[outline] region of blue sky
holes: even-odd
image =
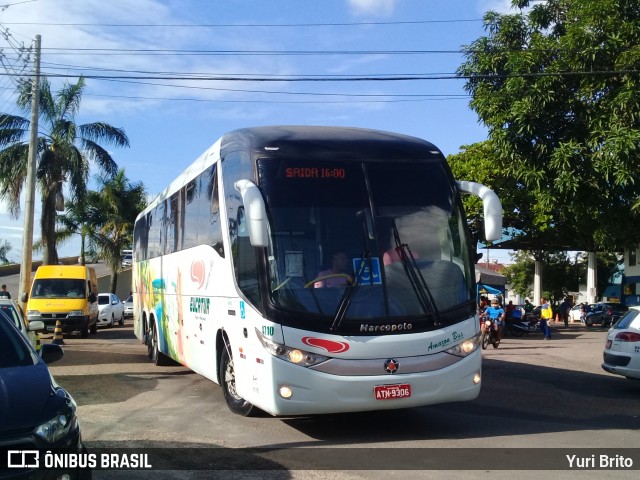
[[[381,129],[417,136],[435,143],[446,155],[458,152],[461,146],[484,140],[487,132],[469,108],[463,80],[451,79],[462,60],[461,47],[484,35],[481,18],[488,9],[507,12],[509,0],[164,0],[10,0],[10,6],[0,10],[0,25],[5,36],[0,38],[5,73],[23,68],[16,55],[16,45],[30,46],[36,34],[42,35],[42,75],[48,75],[55,92],[66,78],[73,83],[81,73],[88,78],[77,123],[104,121],[127,131],[132,147],[112,150],[113,157],[132,182],[142,181],[151,197],[155,195],[225,132],[241,127],[274,124],[339,125]],[[0,203],[0,239],[11,242],[10,260],[20,261],[23,218],[12,220]],[[10,76],[0,76],[0,112],[15,113],[15,90]],[[343,81],[336,78],[394,76],[446,77],[406,81]],[[78,255],[79,242],[73,240],[59,249],[59,255]],[[39,194],[36,198],[35,237],[39,238]],[[491,258],[507,259],[505,252],[491,252]],[[295,81],[314,77],[323,81]],[[113,77],[108,79],[89,78],[98,75]]]

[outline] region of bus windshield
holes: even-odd
[[[468,306],[471,299],[473,279],[463,216],[453,183],[442,161],[328,161],[270,158],[258,160],[258,180],[266,202],[270,222],[271,244],[269,250],[269,283],[270,301],[277,309],[326,316],[330,319],[344,317],[344,322],[378,318],[428,316],[437,319],[442,313],[463,305]]]

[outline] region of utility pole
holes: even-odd
[[[23,296],[29,292],[31,284],[33,237],[35,190],[36,176],[37,150],[39,105],[40,60],[41,46],[41,36],[36,34],[35,41],[34,72],[32,81],[30,134],[26,183],[26,194],[23,235],[22,256],[20,274],[20,282],[19,286],[20,290],[19,300],[23,311],[26,317],[26,302],[23,301]]]

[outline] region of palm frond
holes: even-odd
[[[79,126],[79,130],[83,139],[87,140],[120,147],[129,147],[129,140],[124,130],[110,125],[103,122],[93,122],[95,123],[84,124]]]
[[[110,153],[98,144],[90,140],[82,139],[81,142],[83,151],[85,155],[89,160],[94,162],[105,172],[110,176],[114,175],[118,169],[117,163],[113,159]]]
[[[59,118],[74,118],[77,114],[79,110],[82,94],[85,84],[84,78],[81,76],[75,84],[66,83],[56,96],[57,100],[57,112]]]

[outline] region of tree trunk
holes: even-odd
[[[43,264],[48,265],[54,265],[58,264],[58,257],[56,247],[56,233],[55,229],[56,219],[56,211],[55,207],[56,203],[56,191],[49,190],[43,198],[41,220],[41,232],[43,248]]]

